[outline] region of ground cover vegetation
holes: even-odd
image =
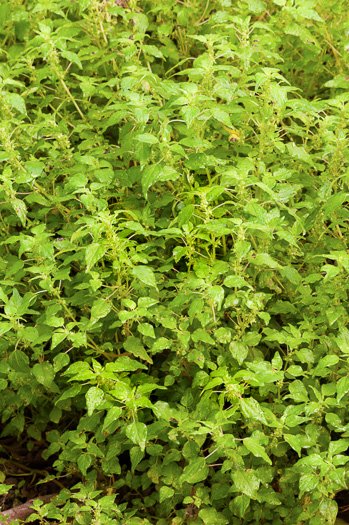
[[[52,502],[37,501],[30,521],[83,524],[158,525],[332,524],[337,517],[339,493],[347,488],[349,448],[348,205],[349,22],[345,0],[186,0],[41,0],[0,1],[0,165],[0,326],[1,500],[3,510],[39,495],[58,494]]]

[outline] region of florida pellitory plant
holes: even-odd
[[[7,443],[19,441],[28,451],[39,450],[46,466],[36,490],[54,483],[60,494],[52,503],[34,506],[43,524],[50,518],[61,524],[180,525],[334,524],[338,509],[335,496],[348,485],[348,364],[348,172],[349,28],[344,0],[189,1],[133,0],[0,1],[1,82],[0,163],[0,392],[2,458],[11,462]],[[25,501],[25,480],[10,490],[3,472],[0,487],[9,504],[14,493]]]

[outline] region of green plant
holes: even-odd
[[[0,405],[2,437],[20,437],[29,450],[40,444],[44,460],[52,461],[51,474],[40,481],[58,480],[64,487],[57,502],[36,507],[43,524],[49,517],[61,524],[72,518],[76,524],[208,524],[333,524],[337,514],[336,493],[347,487],[348,395],[348,187],[348,29],[346,2],[241,1],[219,0],[204,2],[49,0],[41,3],[20,0],[0,3],[1,73],[0,310]]]

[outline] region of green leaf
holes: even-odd
[[[189,222],[194,212],[194,205],[191,204],[186,206],[179,212],[177,219],[178,221],[178,226],[181,227]]]
[[[126,436],[135,444],[139,446],[142,452],[144,452],[147,438],[147,427],[144,423],[140,422],[135,422],[130,424],[126,428]]]
[[[208,467],[204,458],[199,457],[191,461],[185,468],[182,475],[180,476],[179,481],[181,484],[185,482],[191,484],[198,483],[205,480],[207,478],[209,471],[209,467]]]
[[[154,327],[148,323],[140,323],[137,328],[137,329],[141,334],[146,336],[148,337],[155,338],[156,336],[155,337]]]
[[[301,445],[301,441],[300,436],[296,435],[288,434],[284,434],[284,438],[287,443],[298,453],[299,457],[301,457],[301,450],[302,446]]]
[[[262,409],[258,402],[254,398],[250,398],[242,399],[240,401],[240,406],[242,414],[248,419],[252,419],[260,421],[265,424],[268,425],[266,418]]]
[[[243,443],[246,447],[254,456],[263,458],[267,463],[272,464],[272,462],[266,453],[265,450],[262,445],[259,444],[257,440],[251,437],[243,439]]]
[[[104,419],[103,426],[103,430],[107,429],[109,426],[116,422],[120,417],[122,413],[122,408],[120,407],[110,407],[112,408],[108,409],[106,417]]]
[[[137,266],[132,269],[132,275],[143,283],[149,286],[153,287],[157,289],[156,281],[155,276],[151,268],[150,268],[146,266]]]
[[[339,402],[349,391],[349,377],[347,376],[345,376],[340,378],[336,385],[337,393],[337,398]]]
[[[87,272],[103,257],[107,250],[106,246],[99,243],[93,243],[86,247],[85,253],[86,265],[87,263],[86,272]]]
[[[159,497],[159,502],[161,503],[167,499],[170,498],[172,498],[175,492],[173,488],[171,487],[166,486],[162,486],[161,488],[160,486]]]
[[[246,495],[253,499],[256,499],[260,483],[259,479],[253,471],[245,471],[237,470],[232,473],[232,479],[234,483],[234,490],[241,492]]]
[[[132,472],[134,472],[136,468],[143,458],[144,456],[144,450],[137,446],[138,447],[132,447],[130,451],[131,467]]]
[[[105,370],[108,372],[116,372],[133,371],[141,369],[147,369],[147,366],[137,361],[126,356],[120,356],[112,362],[106,363]]]
[[[112,308],[112,304],[105,299],[101,298],[99,299],[93,303],[93,305],[91,309],[91,320],[95,321],[99,319],[104,318],[110,312]]]
[[[23,351],[19,350],[15,350],[11,352],[11,353],[8,360],[8,363],[10,367],[19,372],[23,372],[25,373],[29,371],[29,359],[28,357]]]
[[[146,197],[148,189],[157,182],[173,181],[177,180],[180,175],[178,171],[171,167],[157,164],[153,164],[145,168],[142,175],[142,180],[143,196]]]
[[[104,397],[104,391],[97,387],[91,387],[86,393],[86,403],[88,411],[88,415],[90,416],[93,412],[100,404],[103,401]]]
[[[26,226],[26,219],[27,209],[25,204],[23,200],[13,198],[11,201],[11,204],[21,222],[22,226]]]
[[[247,356],[249,352],[248,347],[242,343],[236,341],[232,341],[229,346],[229,350],[230,350],[232,356],[235,358],[239,365],[243,363]]]
[[[243,518],[244,515],[250,504],[250,497],[245,494],[243,494],[235,497],[232,502],[232,508],[234,512],[234,514],[241,518]]]
[[[255,256],[257,257],[249,257],[249,262],[254,265],[259,266],[264,266],[268,268],[277,269],[277,268],[281,268],[283,267],[268,254],[266,253],[261,253],[257,255]]]
[[[43,362],[45,363],[37,363],[33,366],[32,370],[33,374],[38,382],[48,388],[52,385],[55,374],[54,369],[51,363],[47,362]]]
[[[124,343],[124,347],[126,351],[131,353],[137,357],[139,357],[144,360],[152,364],[153,362],[152,360],[145,350],[144,346],[141,343],[139,339],[133,336],[129,337],[128,337]]]
[[[308,394],[307,390],[303,383],[299,380],[296,380],[289,384],[289,390],[291,395],[288,397],[292,397],[296,402],[307,402],[309,401]]]
[[[224,285],[231,288],[235,287],[240,288],[245,286],[253,290],[252,286],[247,283],[243,277],[237,276],[233,275],[235,276],[230,276],[226,277],[224,281]]]
[[[14,108],[21,113],[25,115],[27,114],[25,103],[24,99],[19,95],[17,94],[11,93],[7,93],[4,98],[7,104]]]
[[[86,476],[88,468],[92,465],[92,456],[89,454],[83,453],[78,457],[77,462],[78,466],[84,476]]]
[[[316,475],[311,473],[309,474],[305,474],[300,477],[299,484],[300,495],[298,496],[300,497],[302,496],[304,492],[310,492],[320,484],[320,477]]]
[[[149,144],[157,144],[159,141],[157,137],[148,133],[143,133],[145,134],[140,134],[135,137],[139,142],[141,142]]]

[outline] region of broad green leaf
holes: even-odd
[[[247,283],[243,277],[237,276],[233,275],[235,276],[228,276],[224,281],[224,285],[231,288],[235,287],[240,288],[245,286],[253,290],[252,286]]]
[[[26,219],[27,209],[24,201],[15,198],[11,200],[11,204],[21,222],[22,226],[26,226]]]
[[[137,328],[137,329],[141,334],[146,336],[149,337],[153,338],[157,337],[155,335],[154,328],[151,324],[147,323],[140,323]]]
[[[191,218],[194,212],[194,206],[195,205],[191,204],[186,206],[179,212],[177,219],[178,221],[178,226],[181,227],[185,224],[187,224]]]
[[[253,455],[257,457],[261,457],[263,459],[268,463],[269,463],[271,466],[272,462],[266,453],[265,450],[262,445],[260,445],[258,441],[251,437],[243,439],[243,443],[246,447]]]
[[[147,366],[137,361],[126,356],[120,356],[112,362],[108,362],[105,367],[106,372],[116,372],[133,371],[141,369],[147,369]]]
[[[26,115],[27,114],[25,102],[23,98],[20,95],[12,93],[6,93],[5,97],[4,97],[7,104],[14,108],[19,112]]]
[[[159,142],[158,138],[148,133],[143,133],[145,134],[140,134],[135,137],[137,141],[143,142],[149,144],[155,144]]]
[[[249,260],[250,263],[259,266],[264,266],[268,268],[277,269],[277,268],[281,268],[283,267],[268,254],[266,253],[260,253],[254,257],[250,257]]]
[[[132,472],[134,472],[136,468],[143,458],[144,456],[144,450],[141,449],[141,447],[135,446],[136,447],[132,447],[130,451],[131,467]]]
[[[258,420],[267,425],[268,425],[268,421],[266,419],[264,412],[259,404],[254,398],[250,397],[251,398],[241,399],[240,404],[241,411],[245,418],[250,419]]]
[[[337,391],[337,398],[339,402],[349,391],[349,376],[345,376],[340,378],[336,385]]]
[[[129,336],[124,343],[124,347],[126,351],[152,364],[153,362],[151,358],[146,351],[144,347],[141,343],[139,339],[133,336]]]
[[[52,385],[55,374],[54,369],[51,363],[47,362],[43,362],[45,363],[37,363],[33,366],[32,370],[33,374],[38,382],[48,388]]]
[[[108,411],[103,423],[103,430],[107,428],[108,428],[108,426],[112,424],[119,419],[122,413],[122,411],[121,407],[111,407]]]
[[[235,513],[238,517],[243,518],[244,515],[250,504],[250,499],[251,499],[248,495],[244,494],[243,494],[236,496],[232,501],[232,508],[234,511],[234,515]]]
[[[293,399],[297,402],[307,402],[309,401],[308,394],[307,390],[303,383],[299,380],[296,380],[289,384],[289,389],[292,399]]]
[[[147,426],[143,423],[138,421],[128,425],[126,428],[126,435],[132,442],[140,447],[140,448],[144,453],[147,437]]]
[[[161,503],[167,499],[170,498],[172,498],[175,492],[173,488],[171,487],[166,486],[162,486],[160,489],[159,494],[159,502]]]
[[[112,304],[105,299],[101,298],[94,302],[92,307],[91,310],[91,320],[95,321],[101,318],[104,318],[110,312],[112,308]]]
[[[104,391],[97,387],[91,387],[86,393],[86,403],[88,411],[88,415],[91,415],[96,408],[100,405],[104,398]]]
[[[87,272],[103,257],[107,250],[106,246],[99,243],[93,243],[86,247],[85,253],[86,265],[87,263],[86,272]]]
[[[84,476],[86,476],[88,468],[92,465],[92,456],[89,454],[83,453],[78,457],[77,462],[78,466]]]
[[[140,266],[140,265],[133,268],[132,271],[133,276],[138,279],[143,283],[148,286],[149,286],[153,287],[157,289],[156,281],[155,276],[151,268],[150,268],[146,266]]]
[[[302,449],[301,441],[300,437],[297,435],[288,434],[284,434],[284,438],[287,443],[297,452],[299,457],[301,457],[301,447]]]
[[[319,476],[309,473],[311,474],[305,474],[300,477],[299,483],[300,497],[302,496],[304,492],[310,492],[320,484],[320,480]]]
[[[333,499],[328,497],[324,497],[321,501],[319,507],[320,514],[329,522],[327,523],[335,523],[335,525],[342,525],[339,523],[335,522],[337,516],[338,510],[338,506],[337,502]],[[345,522],[343,522],[343,525],[345,525]]]
[[[28,357],[23,351],[19,350],[15,350],[13,351],[12,351],[8,359],[8,363],[10,367],[19,372],[23,372],[25,373],[29,371],[29,359]]]
[[[236,341],[232,341],[229,346],[229,351],[230,349],[231,354],[236,360],[239,364],[240,365],[243,363],[247,356],[249,352],[248,347],[242,343]]]
[[[241,492],[252,499],[256,499],[256,498],[260,483],[260,481],[256,475],[253,471],[247,471],[237,470],[232,473],[232,479],[234,483],[234,489],[239,492]]]
[[[179,481],[181,484],[185,482],[191,484],[198,483],[204,481],[207,477],[209,472],[209,468],[206,463],[205,458],[199,457],[190,462],[185,468],[182,475],[180,476]]]

